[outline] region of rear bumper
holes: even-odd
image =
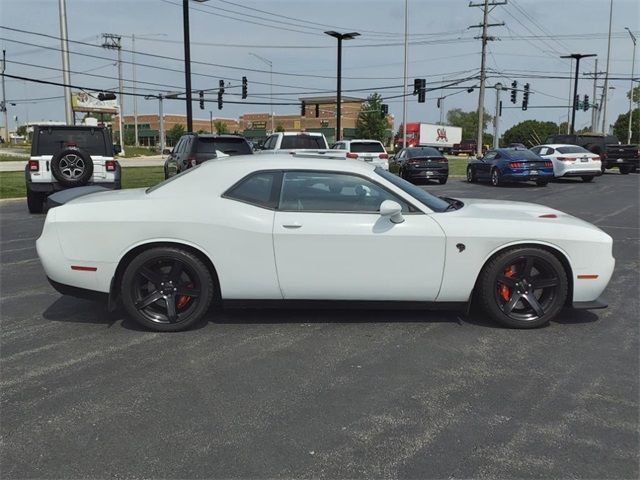
[[[548,181],[554,178],[553,172],[543,171],[539,171],[539,173],[535,175],[531,175],[530,172],[527,171],[523,172],[507,172],[502,174],[502,178],[506,181],[516,182],[523,181],[537,181],[541,180]]]
[[[436,179],[447,178],[449,174],[448,170],[434,169],[429,169],[413,170],[409,169],[404,171],[404,175],[406,179]]]
[[[564,171],[555,178],[569,177],[592,176],[602,176],[602,170],[570,170],[568,171]]]
[[[109,294],[107,293],[68,285],[57,282],[48,277],[47,279],[53,288],[57,291],[62,294],[84,299],[108,303],[109,299]]]

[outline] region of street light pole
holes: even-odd
[[[272,67],[273,65],[272,61],[254,53],[250,52],[249,51],[249,55],[253,56],[269,66],[270,70],[270,124],[271,132],[269,133],[274,133],[275,129],[274,128],[274,114],[275,114],[273,106],[273,71]]]
[[[503,86],[500,82],[495,85],[496,93],[496,100],[494,122],[494,129],[493,148],[495,149],[499,148],[499,143],[498,139],[499,131],[500,106],[500,94]]]
[[[212,111],[209,111],[210,115],[210,133],[213,134],[213,116]]]
[[[323,33],[338,39],[337,54],[337,85],[336,108],[336,141],[340,141],[342,136],[341,115],[342,92],[341,88],[342,62],[342,41],[353,39],[361,34],[357,32],[351,32],[342,34],[335,31],[327,31]]]
[[[609,68],[610,64],[611,42],[612,23],[613,5],[613,0],[610,0],[609,24],[608,35],[608,40],[607,59],[605,72],[605,78],[603,94],[603,107],[602,130],[603,136],[608,135],[607,114],[608,88],[609,84]]]
[[[184,51],[185,73],[186,104],[187,126],[187,132],[192,132],[193,128],[192,100],[191,81],[190,43],[189,20],[189,11],[188,0],[183,0],[183,23]]]
[[[629,98],[629,110],[628,129],[627,144],[631,144],[632,130],[632,117],[633,112],[632,110],[634,82],[633,78],[635,69],[635,60],[636,42],[636,38],[628,27],[625,27],[629,34],[633,42],[632,64],[631,71],[630,89]]]
[[[590,57],[595,57],[597,54],[571,54],[569,55],[562,56],[559,58],[571,58],[576,60],[575,76],[574,80],[573,97],[573,105],[571,117],[570,135],[574,135],[575,131],[575,117],[577,108],[577,104],[578,92],[577,94],[579,70],[580,59]]]
[[[75,120],[73,111],[71,97],[69,55],[67,33],[67,26],[66,5],[65,0],[59,0],[59,11],[60,33],[62,60],[64,90],[65,112],[65,118],[67,126],[75,124]],[[7,135],[8,133],[8,124],[7,126]]]

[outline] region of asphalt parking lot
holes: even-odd
[[[1,468],[3,478],[88,478],[121,477],[170,478],[524,478],[639,478],[639,357],[640,321],[639,196],[640,176],[612,173],[585,184],[579,181],[556,182],[542,189],[531,184],[498,188],[451,179],[447,185],[425,187],[439,195],[532,201],[560,209],[596,224],[614,237],[615,274],[605,294],[611,306],[605,310],[565,312],[548,327],[530,331],[501,329],[476,312],[467,318],[455,312],[255,310],[216,312],[199,329],[176,334],[147,333],[99,304],[58,295],[47,283],[33,247],[45,217],[27,214],[25,201],[0,203],[1,276],[0,391]],[[403,261],[390,254],[387,261]]]

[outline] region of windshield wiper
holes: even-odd
[[[463,202],[462,202],[458,200],[447,197],[442,197],[442,196],[438,198],[440,198],[445,201],[449,203],[449,204],[444,211],[444,212],[453,210],[457,210],[463,206]]]

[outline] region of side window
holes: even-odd
[[[294,172],[285,172],[281,191],[279,209],[287,211],[322,212],[347,212],[370,213],[378,212],[383,201],[392,200],[400,204],[404,213],[410,211],[409,205],[404,201],[382,187],[362,177],[347,174],[324,172]]]
[[[494,155],[494,159],[501,159],[502,157],[499,152],[496,152]]]
[[[272,135],[266,141],[263,146],[263,149],[267,150],[275,148],[274,147],[275,141],[275,137],[276,136]]]
[[[181,137],[176,145],[174,146],[173,153],[179,153],[182,146],[184,142],[184,137]]]
[[[223,197],[238,200],[247,203],[266,208],[273,209],[277,206],[277,202],[280,172],[259,172],[250,175],[239,182],[222,195]]]
[[[489,152],[484,156],[484,160],[486,161],[490,161],[496,158],[496,152]]]

